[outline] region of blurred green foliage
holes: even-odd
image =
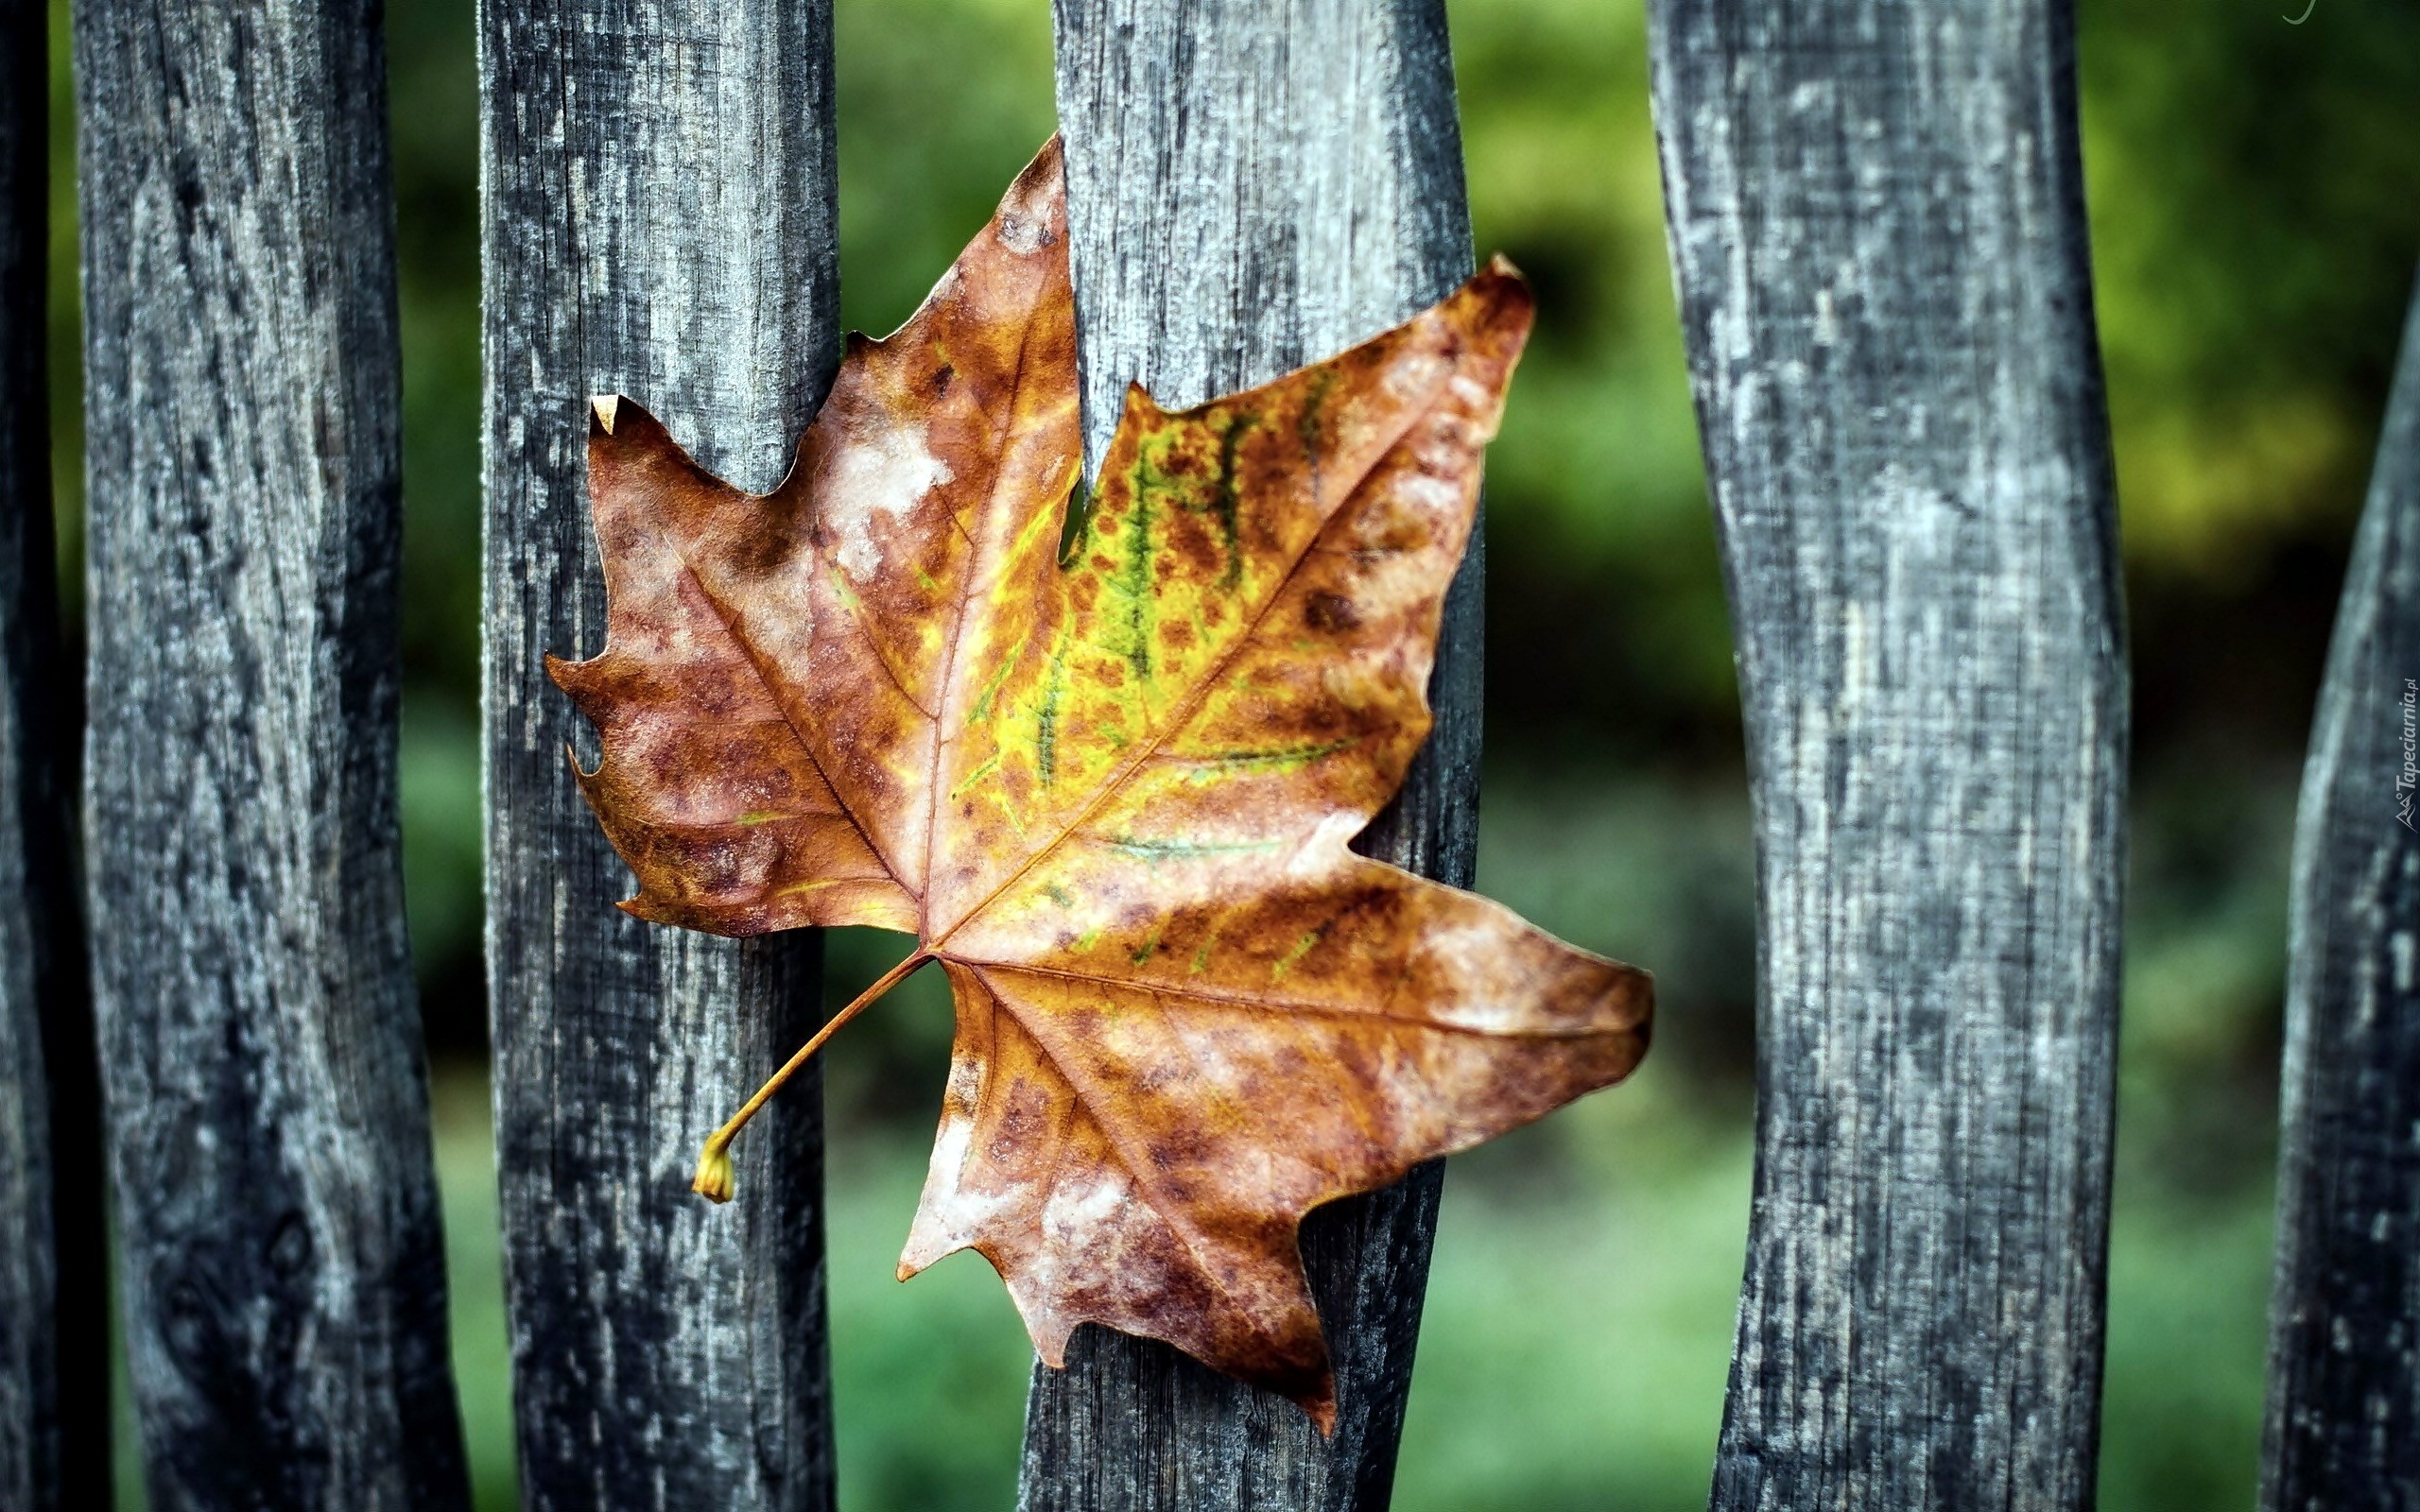
[[[1746,1214],[1752,1070],[1754,873],[1724,610],[1669,287],[1637,0],[1456,0],[1452,9],[1478,246],[1509,252],[1538,286],[1543,319],[1490,463],[1489,749],[1481,885],[1567,937],[1657,968],[1664,996],[1658,1052],[1633,1084],[1455,1162],[1397,1497],[1406,1510],[1702,1507],[1720,1405]],[[2082,0],[2079,62],[2100,317],[2120,485],[2137,695],[2135,801],[2102,1496],[2111,1512],[2190,1512],[2248,1502],[2256,1457],[2288,835],[2304,733],[2420,233],[2420,10],[2333,0],[2289,26],[2274,0]],[[389,6],[406,372],[406,597],[403,809],[412,926],[434,1049],[459,1374],[483,1508],[513,1499],[493,1185],[483,1093],[477,817],[478,432],[476,89],[471,0]],[[858,1512],[1008,1506],[1028,1354],[1009,1302],[979,1262],[961,1256],[905,1289],[890,1282],[947,1055],[948,1008],[923,980],[850,1030],[833,1052],[832,1283],[844,1503]],[[1051,125],[1049,20],[1044,0],[838,0],[844,316],[873,331],[903,319]],[[62,569],[73,609],[80,564],[72,111],[63,0],[55,5],[55,361]],[[832,939],[832,989],[844,997],[897,956],[895,937],[844,931]]]

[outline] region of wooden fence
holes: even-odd
[[[0,0],[0,1506],[42,1512],[107,1504],[101,1147],[115,1195],[117,1294],[151,1500],[159,1507],[441,1508],[465,1505],[417,1017],[404,948],[394,789],[399,375],[377,0],[76,4],[91,543],[80,886],[71,857],[75,729],[52,599],[43,332],[44,5]],[[2062,0],[1654,0],[1651,58],[1675,267],[1737,641],[1760,859],[1759,1108],[1754,1204],[1715,1508],[2089,1507],[2098,1430],[2127,708],[2112,497],[2077,157],[2070,7]],[[831,35],[827,0],[485,0],[481,9],[485,311],[488,934],[505,1248],[524,1502],[532,1509],[828,1508],[833,1498],[817,1099],[792,1091],[745,1144],[737,1204],[713,1211],[687,1195],[689,1162],[735,1065],[769,1063],[817,1015],[813,939],[742,945],[643,926],[612,909],[625,879],[561,765],[584,730],[541,677],[540,653],[598,644],[603,612],[580,477],[584,394],[638,393],[718,472],[770,482],[838,355]],[[1088,447],[1097,456],[1128,378],[1183,403],[1265,378],[1390,324],[1451,287],[1471,263],[1443,0],[1057,0]],[[2264,1502],[2271,1512],[2411,1508],[2420,1496],[2420,846],[2394,812],[2420,661],[2420,311],[2416,311],[2317,719],[2297,851],[2285,1160]],[[1440,1187],[1434,1166],[1394,1190],[1321,1211],[1304,1241],[1344,1386],[1337,1435],[1154,1345],[1093,1331],[1031,1389],[1020,1504],[1035,1509],[1383,1508],[1391,1487]],[[1429,749],[1364,848],[1459,884],[1471,877],[1479,696],[1478,549],[1450,601]]]
[[[1758,1153],[1748,1261],[1713,1500],[1718,1509],[2090,1505],[2095,1476],[2117,998],[2126,717],[2111,474],[2091,303],[2066,5],[2043,0],[1937,9],[1918,0],[1807,9],[1667,0],[1656,8],[1652,55],[1671,243],[1737,643],[1759,856]]]
[[[818,953],[803,935],[742,943],[646,925],[614,909],[629,876],[566,778],[565,741],[592,739],[543,672],[542,658],[602,645],[605,607],[583,477],[588,394],[640,394],[710,469],[758,488],[777,482],[839,355],[829,11],[823,0],[741,6],[715,0],[485,0],[480,11],[484,292],[488,954],[508,1294],[525,1503],[534,1512],[829,1507],[832,1481],[822,1270],[820,1096],[812,1085],[778,1100],[740,1149],[738,1200],[713,1210],[688,1191],[697,1143],[722,1119],[735,1068],[777,1065],[820,1022]]]

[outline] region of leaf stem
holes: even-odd
[[[705,1143],[693,1182],[693,1189],[717,1204],[731,1200],[735,1187],[729,1147],[734,1139],[780,1088],[840,1028],[933,956],[922,947],[889,971],[835,1015],[756,1091],[731,1119],[721,1125]]]

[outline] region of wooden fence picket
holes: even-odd
[[[2275,1289],[2273,1304],[2262,1504],[2267,1512],[2395,1512],[2420,1505],[2420,842],[2412,827],[2415,680],[2420,679],[2420,299],[2414,299],[2364,515],[2359,530],[2314,725],[2299,816],[2295,860]]]
[[[2092,313],[2066,0],[1838,0],[1781,8],[1744,0],[1651,0],[1652,86],[1684,327],[1732,607],[1754,792],[1760,898],[1757,1160],[1749,1255],[1712,1504],[1717,1510],[1987,1506],[2049,1511],[2091,1505],[2098,1438],[2127,718],[2109,456]]]
[[[1263,381],[1375,334],[1441,298],[1471,272],[1472,253],[1443,0],[1291,0],[1274,12],[1259,0],[1057,0],[1057,91],[1069,170],[1071,246],[1079,312],[1088,472],[1114,430],[1126,383],[1142,381],[1164,404],[1188,404]],[[1391,1491],[1443,1174],[1434,1162],[1389,1191],[1320,1209],[1305,1226],[1303,1246],[1338,1370],[1341,1413],[1329,1441],[1292,1405],[1219,1377],[1166,1347],[1094,1329],[1078,1332],[1063,1374],[1037,1366],[1029,1401],[1020,1505],[1028,1512],[1267,1507],[1383,1509]],[[1357,850],[1462,886],[1473,880],[1479,726],[1480,550],[1477,538],[1449,598],[1431,691],[1437,723],[1397,801],[1355,843]]]
[[[109,1438],[103,1185],[87,1170],[57,1182],[55,1151],[73,1159],[99,1146],[99,1109],[80,918],[71,857],[75,726],[59,631],[51,515],[51,463],[44,353],[48,229],[47,8],[43,0],[0,0],[0,1506],[40,1512],[107,1508]]]
[[[466,1505],[419,1021],[403,919],[396,791],[399,363],[384,54],[377,0],[262,5],[213,0],[162,7],[79,0],[73,20],[80,119],[91,645],[85,819],[95,1000],[104,1056],[128,1358],[153,1505],[442,1509]]]
[[[755,6],[695,0],[482,0],[481,12],[485,421],[488,950],[508,1283],[524,1504],[527,1511],[817,1512],[832,1503],[819,1097],[810,1079],[776,1099],[737,1147],[738,1200],[717,1210],[687,1189],[700,1143],[819,1022],[819,953],[808,936],[740,943],[640,923],[614,909],[631,880],[573,786],[565,745],[594,760],[594,735],[542,670],[544,655],[593,655],[604,639],[604,599],[585,487],[586,395],[623,392],[649,407],[707,467],[753,487],[777,481],[838,359],[830,23],[826,0]]]

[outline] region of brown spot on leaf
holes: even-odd
[[[1305,622],[1314,629],[1327,633],[1333,633],[1355,628],[1360,622],[1358,614],[1351,601],[1340,594],[1322,592],[1311,594],[1305,604]]]

